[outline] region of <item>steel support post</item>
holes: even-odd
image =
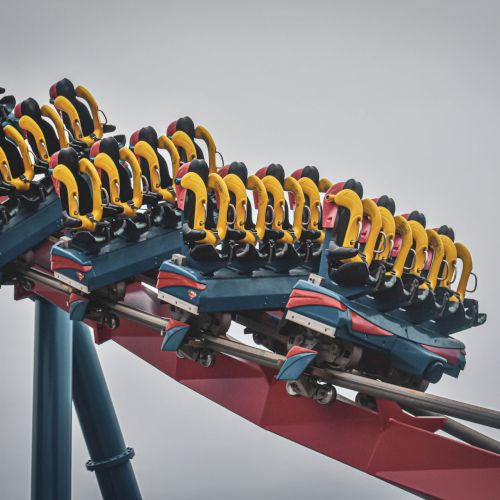
[[[69,317],[67,313],[39,297],[36,301],[33,401],[32,466],[31,500],[69,500],[71,496],[71,459],[72,417],[72,336]]]
[[[89,329],[86,325],[80,322],[73,321],[74,358],[73,363],[73,400],[78,417],[91,459],[87,463],[87,469],[95,472],[102,496],[104,500],[137,500],[142,498],[139,489],[130,460],[135,453],[132,449],[126,447],[115,412]]]

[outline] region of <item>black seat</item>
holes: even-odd
[[[11,174],[13,178],[17,178],[24,174],[24,166],[21,154],[18,148],[11,141],[7,140],[4,129],[0,125],[0,148],[2,148],[6,156],[9,163]]]
[[[64,148],[54,155],[54,159],[50,160],[52,165],[62,164],[70,170],[74,177],[78,188],[79,196],[79,213],[85,215],[92,212],[93,205],[92,194],[90,186],[86,179],[80,173],[78,156],[76,152],[73,148]],[[61,201],[66,212],[68,212],[68,193],[65,185],[61,183],[59,187],[59,190]]]
[[[349,210],[344,207],[339,207],[336,218],[334,222],[333,231],[333,239],[337,246],[342,246],[344,241],[345,234],[349,223],[350,217]],[[340,184],[338,191],[345,189],[350,189],[353,191],[361,198],[363,197],[363,188],[360,182],[359,182],[354,179],[350,179],[345,182]]]
[[[68,99],[75,108],[79,117],[83,135],[86,136],[90,136],[94,131],[93,119],[90,111],[85,102],[77,97],[74,85],[69,79],[63,77],[63,79],[52,85],[50,89],[50,97],[53,102],[58,96],[62,96]],[[65,125],[68,130],[72,130],[72,125],[69,119],[65,113],[63,113],[63,120]]]
[[[155,129],[151,126],[146,126],[133,133],[130,139],[130,146],[133,148],[138,141],[144,141],[152,147],[156,154],[160,172],[160,187],[164,189],[169,188],[172,184],[172,178],[169,172],[168,165],[164,157],[158,152],[159,142],[158,135]],[[147,180],[149,186],[151,186],[151,181],[149,169],[149,166],[146,159],[140,157],[140,165],[142,174]]]
[[[195,126],[193,120],[189,116],[185,116],[173,122],[168,126],[167,131],[167,135],[171,136],[177,131],[181,131],[187,134],[190,138],[195,146],[196,154],[197,159],[204,159],[204,155],[202,150],[199,146],[195,141]],[[187,156],[183,148],[178,148],[180,156],[182,162],[188,161]]]
[[[15,109],[15,115],[18,119],[25,115],[30,117],[40,128],[43,134],[49,155],[50,156],[61,148],[58,137],[54,129],[49,122],[44,119],[38,102],[32,98],[28,98],[17,105]],[[31,148],[35,153],[38,149],[35,139],[31,133],[27,132],[27,138]]]
[[[95,143],[92,147],[90,153],[91,158],[95,158],[99,153],[103,153],[107,155],[111,158],[117,169],[119,174],[120,190],[120,200],[123,202],[127,202],[133,198],[133,191],[130,176],[120,161],[120,147],[117,141],[114,137],[107,137]],[[101,174],[101,179],[102,185],[107,192],[110,193],[109,179],[106,172],[102,171]]]

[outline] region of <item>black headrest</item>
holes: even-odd
[[[454,230],[450,227],[446,225],[442,225],[438,230],[438,234],[446,235],[447,236],[453,241],[455,241],[455,235]]]
[[[73,148],[69,147],[70,148],[64,148],[59,151],[58,158],[58,163],[64,165],[70,169],[75,176],[79,174],[78,156],[76,152]]]
[[[195,139],[195,126],[193,120],[188,116],[180,118],[179,118],[176,123],[176,130],[185,132],[191,139]]]
[[[378,199],[377,204],[379,206],[384,207],[393,215],[395,214],[396,208],[395,204],[394,199],[386,195],[383,195]]]
[[[425,229],[426,225],[426,218],[424,214],[420,212],[415,210],[410,213],[408,217],[408,220],[413,220],[419,222]]]
[[[106,137],[101,140],[100,143],[99,151],[106,154],[111,157],[112,160],[118,165],[120,158],[119,150],[120,150],[118,143],[114,137]]]
[[[21,113],[28,116],[32,118],[36,121],[41,119],[42,117],[40,106],[36,100],[32,98],[28,98],[22,101],[20,106],[21,108]]]
[[[209,183],[208,182],[209,168],[205,160],[204,160],[195,159],[190,162],[189,167],[189,172],[193,172],[198,174],[201,177],[205,184]]]
[[[230,174],[234,174],[238,176],[246,186],[248,178],[248,171],[246,165],[242,162],[232,162],[229,167],[227,173]]]
[[[273,164],[275,163],[271,164],[267,167],[266,175],[269,175],[275,177],[280,183],[282,185],[284,184],[285,174],[284,167],[280,164]]]
[[[0,88],[0,94],[6,93],[5,92],[5,88],[1,87]]]
[[[140,129],[138,139],[146,142],[152,146],[155,150],[157,149],[159,144],[158,139],[158,135],[155,129],[151,126],[147,126]]]
[[[363,189],[362,184],[354,179],[348,179],[344,184],[343,190],[344,189],[349,189],[353,190],[361,199],[363,196]]]
[[[316,185],[320,185],[319,184],[320,177],[318,169],[314,166],[306,166],[302,169],[301,176],[301,177],[305,177],[311,179]]]
[[[76,99],[76,93],[74,85],[69,79],[63,78],[55,84],[56,91],[58,96],[63,96],[71,100]]]

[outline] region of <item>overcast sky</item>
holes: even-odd
[[[323,175],[337,182],[353,176],[362,181],[367,196],[392,194],[400,214],[417,208],[425,213],[431,226],[446,223],[454,227],[458,240],[469,244],[479,278],[478,300],[489,317],[487,325],[458,335],[467,345],[467,368],[457,381],[446,376],[431,392],[500,409],[498,382],[498,354],[500,347],[498,292],[498,222],[494,200],[498,195],[498,145],[500,113],[500,8],[496,1],[369,1],[247,2],[73,1],[3,2],[2,9],[2,67],[0,84],[20,100],[30,96],[46,103],[50,84],[65,76],[92,89],[110,121],[126,134],[148,124],[163,132],[171,121],[187,114],[210,129],[226,161],[243,160],[252,172],[271,162],[281,162],[289,172],[307,164],[317,165]],[[179,385],[110,341],[98,348],[127,443],[138,453],[133,462],[145,499],[252,499],[351,498],[394,499],[409,496],[396,488],[262,430]],[[2,347],[0,351],[0,440],[3,450],[0,459],[0,497],[11,500],[28,498],[30,473],[33,336],[33,304],[29,301],[14,303],[11,289],[0,290]],[[98,498],[97,482],[83,466],[88,457],[75,417],[74,422],[74,499]]]

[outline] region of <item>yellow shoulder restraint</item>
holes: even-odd
[[[23,115],[19,120],[19,126],[24,130],[32,135],[35,141],[39,158],[47,163],[51,159],[48,150],[45,137],[40,127],[32,118],[27,115]],[[60,148],[64,148],[68,146],[68,141],[64,129],[64,125],[58,114],[49,105],[43,105],[41,109],[42,115],[48,118],[53,122],[57,132]]]
[[[408,223],[411,229],[414,246],[414,261],[409,273],[415,276],[420,276],[421,273],[425,264],[428,244],[428,237],[424,227],[418,222],[411,219]]]
[[[227,230],[227,218],[230,200],[230,197],[227,185],[224,181],[222,177],[215,173],[210,173],[208,177],[207,191],[212,190],[216,192],[218,196],[219,207],[218,208],[218,217],[216,229],[219,238],[222,242],[226,238]]]
[[[389,257],[392,250],[396,231],[396,225],[394,217],[388,209],[382,206],[378,206],[379,211],[382,219],[382,232],[379,244],[375,252],[374,260],[385,260]]]
[[[369,219],[370,223],[370,228],[367,240],[364,246],[363,253],[364,253],[367,265],[369,266],[373,260],[376,243],[381,233],[382,227],[382,216],[378,206],[376,204],[372,199],[367,198],[362,200],[363,211],[363,215]]]
[[[349,210],[349,221],[341,247],[353,248],[358,240],[359,234],[359,230],[363,215],[363,208],[362,201],[356,193],[350,189],[343,189],[335,195],[329,193],[326,197],[326,200]]]
[[[167,188],[162,188],[161,185],[160,170],[158,160],[156,153],[149,143],[141,140],[136,143],[134,150],[135,155],[146,160],[148,165],[151,183],[149,187],[152,192],[159,193],[166,202],[175,203],[175,198],[172,192]]]
[[[439,283],[439,287],[449,289],[452,280],[455,273],[456,264],[457,258],[457,249],[453,241],[448,236],[440,234],[440,237],[442,241],[444,249],[444,257],[443,262],[444,264],[442,273],[438,279]],[[453,296],[449,299],[452,301],[458,301],[457,297]]]
[[[205,231],[205,237],[197,242],[201,244],[204,243],[214,245],[217,243],[217,239],[212,231],[211,231],[205,227],[206,219],[207,202],[208,198],[206,186],[200,176],[194,172],[187,172],[181,179],[181,186],[186,189],[192,191],[195,197],[195,209],[193,221],[193,229],[198,230]]]
[[[120,160],[127,162],[130,167],[132,171],[132,186],[133,188],[132,203],[126,203],[133,211],[134,215],[137,210],[141,207],[143,202],[142,181],[142,174],[139,163],[136,156],[134,154],[128,147],[121,147],[120,150]]]
[[[212,136],[208,130],[204,126],[198,125],[195,129],[195,138],[202,139],[205,143],[207,147],[208,152],[209,168],[210,173],[217,173],[216,156],[216,147],[215,142]]]
[[[20,133],[11,125],[7,125],[4,129],[6,137],[13,141],[19,149],[22,159],[24,171],[21,176],[14,178],[12,174],[8,159],[4,151],[0,147],[0,172],[5,182],[14,186],[19,191],[27,191],[30,187],[30,183],[35,174],[34,165],[29,154],[29,150],[27,145]]]
[[[245,237],[240,241],[243,243],[249,243],[253,245],[256,243],[255,237],[245,226],[247,211],[247,197],[246,188],[241,178],[234,174],[228,174],[223,179],[227,187],[229,193],[233,193],[235,199],[234,208],[234,221],[233,226],[235,230],[245,231]]]
[[[472,257],[470,252],[466,246],[462,243],[457,242],[455,245],[457,252],[457,258],[462,261],[462,271],[456,292],[457,292],[462,302],[464,301],[467,290],[467,285],[473,268],[472,261]]]
[[[284,231],[284,236],[277,242],[291,244],[294,242],[293,237],[288,230],[283,229],[283,225],[285,213],[285,197],[283,188],[278,180],[273,176],[267,175],[262,180],[268,194],[273,195],[273,207],[272,207],[274,214],[271,229]]]
[[[333,184],[330,180],[326,178],[321,178],[323,179],[320,179],[318,188],[321,193],[326,193],[328,190]]]
[[[196,150],[194,145],[191,139],[185,132],[181,131],[177,131],[172,135],[171,139],[175,146],[182,148],[185,152],[187,157],[186,162],[189,162],[196,159]]]
[[[432,250],[432,261],[427,275],[427,279],[429,282],[430,288],[434,290],[436,288],[439,272],[444,256],[444,247],[442,241],[437,232],[432,229],[427,229],[426,231],[428,238],[429,246]],[[426,284],[423,284],[422,287],[426,287]]]
[[[286,191],[291,191],[293,194],[295,199],[294,218],[292,227],[295,239],[299,240],[301,236],[303,228],[303,217],[305,206],[305,200],[304,191],[299,181],[290,176],[285,178],[284,183],[284,187]]]
[[[403,216],[399,215],[394,218],[395,222],[396,232],[401,238],[401,242],[400,249],[393,266],[393,273],[399,278],[401,278],[404,270],[404,266],[408,256],[412,247],[413,240],[411,227]]]
[[[178,151],[173,141],[166,136],[163,135],[159,137],[159,149],[165,150],[169,153],[172,165],[172,179],[174,183],[177,175],[177,172],[180,166],[180,156]]]
[[[247,188],[257,193],[257,206],[255,207],[257,211],[257,218],[255,224],[255,233],[261,241],[264,237],[266,229],[266,213],[268,202],[268,195],[264,184],[260,178],[254,175],[250,175],[247,180]]]
[[[309,201],[309,216],[308,229],[315,231],[319,230],[321,234],[315,241],[319,243],[323,242],[324,238],[324,231],[320,230],[319,226],[321,215],[321,202],[320,191],[314,182],[305,176],[298,181]],[[331,182],[326,179],[322,179],[323,183],[325,181]]]
[[[65,96],[58,96],[54,102],[54,106],[59,110],[65,113],[68,117],[70,121],[73,134],[77,140],[81,141],[90,146],[98,139],[101,139],[103,135],[103,125],[100,120],[98,110],[98,106],[91,92],[82,86],[77,86],[75,90],[77,96],[83,99],[88,103],[92,116],[94,129],[92,135],[94,136],[84,136],[80,118],[76,109],[70,101]]]
[[[101,183],[95,167],[86,159],[79,160],[79,170],[89,176],[91,181],[93,201],[92,220],[85,214],[81,214],[79,210],[79,201],[80,195],[74,175],[66,165],[62,164],[58,164],[54,169],[52,175],[56,180],[65,185],[67,192],[68,200],[68,215],[81,221],[80,229],[92,231],[95,230],[96,222],[102,220],[102,215],[103,209],[101,199]]]

